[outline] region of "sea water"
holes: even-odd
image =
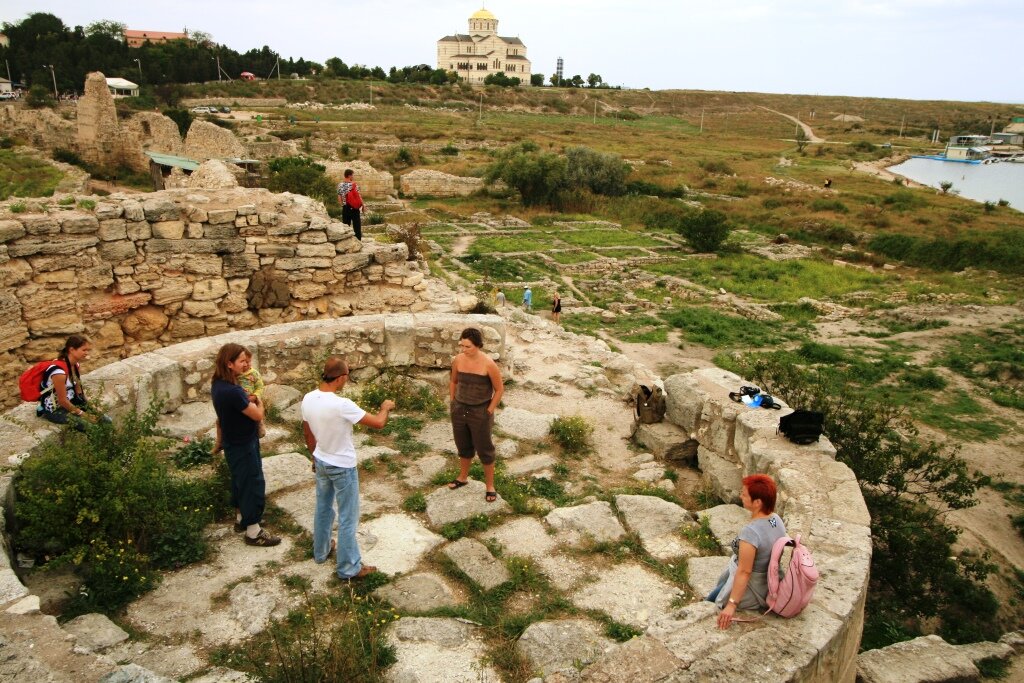
[[[912,158],[902,163],[891,167],[887,170],[916,182],[936,188],[944,181],[953,182],[951,192],[959,193],[963,197],[983,202],[988,201],[995,203],[1002,199],[1018,210],[1024,210],[1024,163],[1001,162],[986,164],[976,164],[917,158]]]

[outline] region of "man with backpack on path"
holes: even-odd
[[[351,225],[357,239],[361,241],[361,214],[364,209],[364,205],[356,183],[354,179],[354,171],[350,169],[345,169],[343,182],[338,185],[337,190],[339,201],[342,207],[342,222],[347,225]]]

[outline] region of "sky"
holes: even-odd
[[[1024,17],[1019,0],[563,0],[386,0],[375,2],[308,0],[299,3],[262,0],[176,0],[169,2],[107,0],[101,4],[75,0],[0,0],[0,22],[18,23],[32,12],[50,12],[71,27],[101,20],[121,21],[131,29],[180,31],[185,28],[207,32],[218,42],[240,52],[267,45],[284,57],[301,57],[321,63],[336,55],[349,64],[375,66],[436,65],[436,40],[448,34],[467,32],[467,18],[484,4],[499,19],[498,35],[519,37],[525,43],[534,73],[553,74],[558,56],[565,60],[565,76],[599,74],[608,84],[634,88],[711,90],[1024,103]]]

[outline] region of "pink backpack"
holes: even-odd
[[[798,615],[811,600],[820,574],[809,550],[800,543],[801,537],[798,533],[795,539],[785,536],[779,539],[774,543],[768,571],[768,611],[774,612],[780,616],[788,618]],[[780,581],[779,577],[779,566],[786,545],[793,545],[792,556],[787,570]]]

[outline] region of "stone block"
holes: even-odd
[[[151,222],[151,228],[153,237],[159,239],[178,240],[184,238],[185,228],[185,223],[180,220],[174,220],[172,221],[167,221]]]
[[[142,205],[145,219],[150,222],[176,221],[180,219],[181,215],[179,208],[172,200],[160,197],[154,197],[143,200]],[[126,205],[126,213],[129,211]]]
[[[729,565],[730,557],[721,555],[717,556],[693,557],[687,559],[688,572],[687,573],[688,583],[698,597],[705,597],[714,589],[721,574]]]
[[[102,651],[128,639],[129,635],[104,615],[95,613],[80,616],[64,624],[62,628],[66,631],[74,635],[78,646],[90,652]]]
[[[100,242],[98,250],[102,260],[112,263],[120,263],[135,259],[138,255],[134,242],[127,240],[118,240],[114,241]]]
[[[335,256],[331,263],[333,270],[338,273],[347,273],[360,270],[368,266],[370,262],[370,254],[365,252],[356,252],[358,253],[344,254]]]
[[[8,244],[8,253],[10,258],[16,258],[40,254],[47,255],[75,255],[97,245],[100,241],[94,236],[76,237],[57,239],[46,239],[39,237],[24,237]]]
[[[445,486],[437,489],[426,496],[426,515],[432,527],[438,527],[482,514],[490,516],[510,511],[507,503],[499,496],[495,502],[489,503],[484,500],[485,487],[482,482],[470,480],[468,485],[455,490],[449,489]]]
[[[101,222],[107,220],[121,218],[124,214],[124,209],[122,205],[102,202],[97,204],[94,210],[95,217]]]
[[[442,577],[431,573],[420,573],[403,577],[374,591],[374,595],[391,603],[396,609],[405,614],[424,612],[455,605],[459,602],[453,592],[447,585]]]
[[[659,640],[646,636],[639,636],[610,651],[585,670],[582,679],[585,683],[618,683],[628,681],[632,683],[651,683],[664,680],[673,673],[682,668],[683,664]]]
[[[240,234],[238,227],[233,223],[225,223],[221,224],[207,224],[203,230],[203,236],[212,239],[225,239],[238,238]]]
[[[719,543],[723,553],[732,554],[731,544],[732,540],[737,537],[740,530],[750,522],[750,513],[740,506],[732,504],[724,504],[698,512],[700,518],[707,517],[712,534]]]
[[[385,328],[385,347],[387,351],[387,358],[386,362],[389,367],[397,367],[413,365],[415,361],[416,333],[415,318],[411,315],[402,315],[394,314],[386,317]]]
[[[522,634],[516,644],[516,651],[529,663],[531,671],[546,675],[560,670],[587,665],[614,647],[615,643],[603,635],[602,630],[596,623],[585,619],[567,619],[563,620],[534,622]]]
[[[582,610],[599,610],[619,622],[644,630],[654,621],[670,613],[673,604],[681,595],[681,591],[664,580],[652,571],[638,564],[626,563],[604,569],[596,582],[584,585],[569,596],[570,601]]]
[[[61,231],[66,234],[86,234],[95,233],[98,229],[99,223],[95,215],[83,213],[69,213],[63,215],[60,220],[61,226]]]
[[[548,513],[545,520],[550,527],[556,530],[560,538],[573,545],[589,542],[598,543],[617,541],[627,534],[612,510],[611,505],[603,500],[591,503],[563,508],[557,508]]]
[[[36,215],[30,214],[22,217],[21,221],[26,231],[30,235],[52,235],[60,232],[60,224],[54,217],[44,214]]]
[[[147,252],[151,254],[239,254],[245,251],[245,242],[242,238],[230,239],[183,239],[173,240],[153,238],[146,245]]]
[[[208,211],[206,222],[212,225],[223,224],[233,224],[238,214],[237,209],[212,209]]]
[[[96,320],[105,319],[120,315],[137,308],[147,305],[152,297],[149,293],[140,292],[129,295],[109,294],[95,294],[84,300],[82,304],[82,315],[87,320]]]
[[[145,221],[127,221],[126,226],[127,238],[134,241],[149,240],[152,236],[152,230],[150,224]]]
[[[697,451],[699,467],[705,478],[710,484],[713,491],[717,497],[726,502],[738,502],[742,487],[743,471],[739,463],[733,461],[723,457],[716,452],[703,446],[699,446]]]
[[[169,318],[159,306],[146,305],[134,310],[123,319],[121,325],[125,334],[136,341],[145,341],[158,338],[168,326]]]
[[[444,538],[431,532],[419,521],[405,514],[394,513],[383,515],[367,522],[361,523],[357,532],[357,537],[364,563],[377,566],[380,571],[389,574],[408,573],[434,548],[444,542]]]
[[[967,683],[980,680],[980,673],[968,656],[936,635],[929,635],[877,649],[862,652],[857,657],[857,681],[864,683],[929,683],[941,681],[947,683]]]
[[[300,257],[321,257],[334,258],[336,254],[334,245],[326,242],[321,244],[310,244],[302,243],[298,244],[296,251],[296,255]]]
[[[403,243],[396,244],[380,245],[370,251],[372,255],[374,262],[382,265],[392,263],[408,261],[408,247]]]
[[[200,280],[195,283],[191,297],[197,301],[209,301],[219,299],[228,293],[228,285],[226,280],[221,278],[206,280]]]
[[[122,219],[112,219],[101,221],[97,231],[97,235],[101,241],[107,241],[124,240],[128,239],[126,222]]]
[[[463,538],[446,546],[442,552],[472,581],[486,592],[510,580],[511,576],[507,569],[501,561],[491,555],[490,551],[481,542],[468,538]]]
[[[689,433],[680,427],[669,422],[649,423],[639,423],[633,439],[658,458],[671,462],[696,463],[696,440],[692,439]]]
[[[619,495],[615,497],[616,506],[624,518],[627,528],[638,535],[645,550],[654,557],[662,561],[682,556],[697,555],[699,551],[679,536],[680,529],[695,524],[693,517],[687,510],[678,505],[654,496],[632,495]]]
[[[266,243],[255,245],[255,253],[262,256],[285,257],[290,257],[295,256],[296,248],[291,245],[280,243]]]
[[[6,243],[24,236],[28,233],[21,222],[17,220],[0,220],[0,244]]]
[[[167,278],[162,280],[160,287],[152,291],[152,303],[162,306],[176,302],[183,301],[191,297],[193,292],[193,283],[187,281],[181,278]]]

